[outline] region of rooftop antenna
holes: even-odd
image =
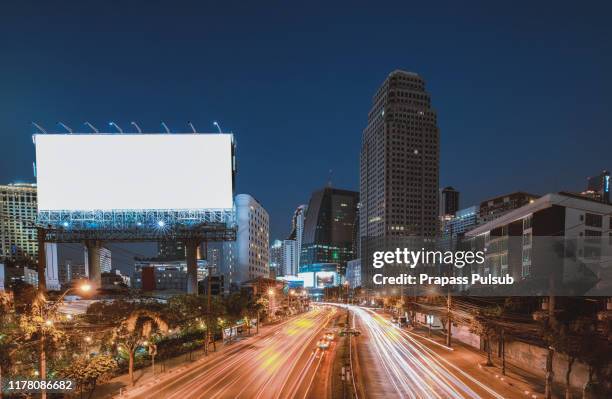
[[[165,123],[165,122],[162,121],[161,124],[164,129],[165,129],[166,133],[170,134],[171,133],[168,127]]]
[[[136,122],[132,121],[131,124],[132,125],[137,129],[138,133],[142,133],[142,130],[141,129]]]
[[[47,134],[47,131],[39,125],[37,123],[33,122],[32,121],[32,125],[40,131],[41,133],[46,134]]]
[[[328,183],[327,186],[331,188],[332,186],[332,180],[333,170],[331,169],[329,169]]]
[[[90,128],[97,134],[99,134],[99,130],[89,122],[86,121],[84,124],[84,125],[89,127]]]
[[[222,131],[220,126],[218,122],[216,121],[214,121],[213,124],[214,125],[216,126],[220,134],[222,134]]]
[[[191,123],[193,122],[188,121],[187,123],[191,128],[193,132],[193,133],[197,133],[197,132],[193,124]]]
[[[109,122],[109,126],[113,126],[118,130],[120,134],[123,134],[124,133],[122,129],[114,122],[110,121],[112,122]]]
[[[63,123],[61,122],[59,122],[57,123],[71,134],[73,134],[73,130]]]

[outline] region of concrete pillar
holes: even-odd
[[[197,256],[199,241],[194,239],[190,239],[185,241],[186,252],[187,274],[187,290],[188,294],[198,294],[197,275]]]
[[[90,283],[94,288],[99,288],[101,285],[101,278],[100,255],[100,250],[102,245],[100,241],[96,240],[88,240],[85,244],[87,251],[88,272]]]

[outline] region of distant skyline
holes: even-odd
[[[224,130],[235,132],[238,148],[237,193],[248,193],[258,199],[271,215],[271,241],[289,234],[292,212],[327,182],[331,168],[333,187],[358,190],[360,140],[374,92],[391,70],[400,69],[416,72],[424,78],[438,116],[441,140],[441,187],[451,185],[461,192],[461,208],[516,189],[540,194],[561,190],[582,190],[586,185],[586,177],[611,168],[612,128],[612,77],[612,29],[608,20],[612,5],[602,1],[577,10],[575,4],[554,2],[528,3],[530,7],[482,2],[472,7],[462,4],[368,3],[319,3],[275,5],[194,2],[189,5],[133,1],[126,4],[66,2],[60,4],[23,2],[4,5],[0,17],[0,142],[0,183],[32,179],[33,146],[31,120],[56,131],[58,120],[77,130],[87,120],[100,128],[112,120],[131,132],[130,121],[137,121],[145,131],[161,131],[161,119],[174,131],[188,131],[187,120],[192,121],[199,131],[217,131],[212,122],[217,119]]]

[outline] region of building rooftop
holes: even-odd
[[[603,203],[576,195],[562,192],[558,193],[549,193],[523,206],[467,232],[466,237],[474,237],[523,218],[527,215],[551,207],[555,205],[599,213],[606,214],[612,214],[612,205]]]

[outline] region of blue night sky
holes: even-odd
[[[112,119],[127,131],[132,119],[146,130],[159,132],[162,119],[175,131],[187,131],[186,121],[191,120],[200,131],[213,131],[212,120],[218,120],[224,129],[236,133],[238,148],[237,192],[253,194],[271,214],[272,239],[286,236],[294,207],[308,201],[311,192],[324,185],[332,168],[334,186],[357,190],[360,140],[374,91],[390,71],[403,68],[423,75],[438,115],[441,138],[441,185],[452,185],[462,192],[462,206],[469,206],[485,198],[518,189],[537,193],[583,189],[586,176],[612,166],[612,31],[610,2],[571,3],[551,2],[412,3],[358,2],[229,2],[106,2],[3,3],[0,7],[0,183],[32,179],[33,152],[31,120],[55,131],[59,120],[76,129],[86,120],[102,128]],[[113,154],[95,154],[110,162]]]

